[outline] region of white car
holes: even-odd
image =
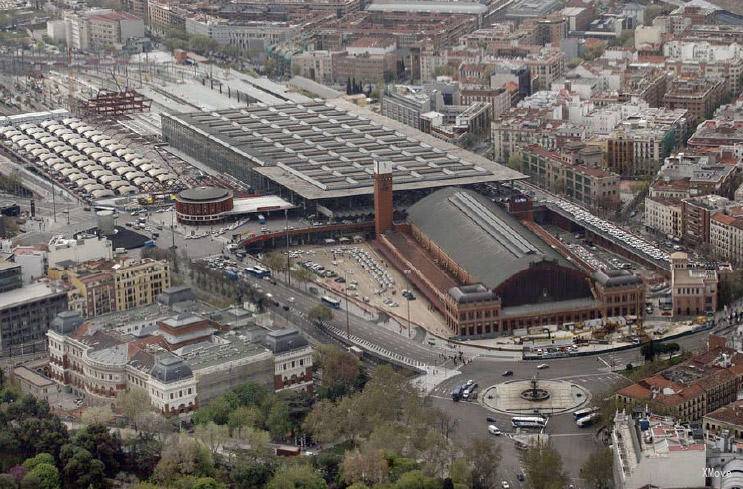
[[[495,425],[489,425],[488,428],[488,432],[493,435],[498,436],[500,436],[502,433],[500,429]]]
[[[547,364],[539,364],[537,367],[537,369],[545,369],[549,368],[549,365]]]
[[[501,484],[502,489],[510,489],[510,484],[506,481],[502,481]]]

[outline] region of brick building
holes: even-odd
[[[700,78],[701,79],[675,79],[669,84],[668,89],[663,98],[663,105],[670,109],[688,109],[689,126],[694,127],[700,122],[712,117],[715,111],[721,104],[726,94],[724,79]]]

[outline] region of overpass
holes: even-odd
[[[286,245],[287,235],[292,244],[304,244],[315,243],[322,239],[336,239],[360,234],[365,236],[373,232],[374,226],[374,221],[367,221],[359,223],[339,224],[331,224],[316,226],[310,226],[302,228],[288,229],[261,234],[252,234],[240,240],[239,246],[248,250],[255,249],[269,248]]]

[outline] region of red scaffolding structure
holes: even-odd
[[[121,91],[102,90],[95,96],[81,103],[81,109],[84,113],[111,116],[145,112],[151,109],[152,100],[131,89],[126,89]]]

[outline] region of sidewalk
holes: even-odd
[[[461,372],[457,370],[433,366],[425,366],[426,373],[412,380],[412,384],[426,394],[430,394],[437,386],[446,380],[460,374]]]

